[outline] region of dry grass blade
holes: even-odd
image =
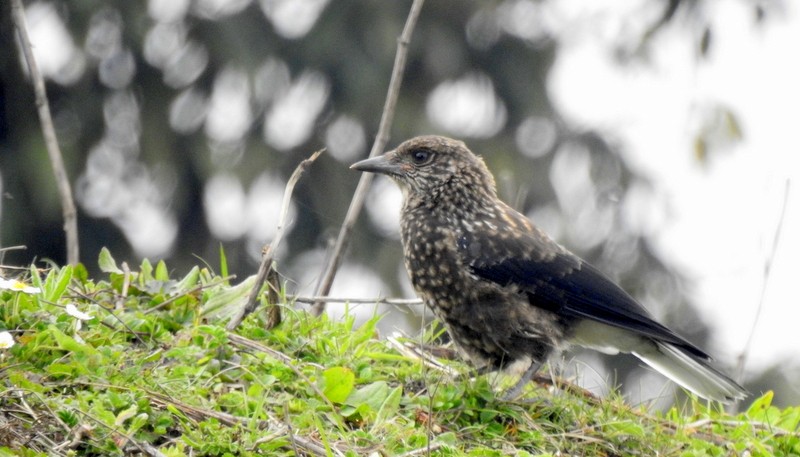
[[[23,7],[21,0],[12,0],[11,5],[13,20],[18,31],[23,53],[27,62],[34,88],[37,108],[49,157],[52,164],[62,207],[67,246],[67,262],[72,265],[76,265],[79,261],[79,253],[77,219],[76,210],[69,181],[56,135],[50,110],[43,77],[34,58]]]
[[[274,259],[274,255],[285,233],[286,221],[292,194],[295,186],[297,182],[303,173],[319,156],[325,150],[322,149],[315,152],[307,159],[301,162],[294,171],[288,181],[284,191],[283,201],[275,237],[272,242],[263,249],[262,260],[257,274],[255,283],[246,303],[231,320],[226,327],[230,332],[240,325],[244,318],[255,310],[258,296],[261,289],[266,281]]]
[[[427,352],[419,345],[415,343],[407,341],[403,342],[399,340],[397,336],[389,336],[387,339],[389,345],[409,359],[415,359],[421,361],[425,366],[445,373],[452,376],[456,376],[460,373],[458,371],[448,366],[441,363],[434,357]]]
[[[394,115],[395,107],[401,85],[407,57],[407,49],[423,4],[425,0],[414,0],[398,44],[390,82],[378,132],[370,153],[371,158],[383,152],[385,146],[388,141],[389,131]],[[369,173],[362,173],[357,187],[334,246],[316,291],[314,295],[325,296],[329,293],[353,227],[361,211],[369,187],[374,176]],[[314,315],[319,316],[324,310],[326,301],[318,301],[313,304],[311,310]]]

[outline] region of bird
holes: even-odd
[[[707,400],[729,403],[745,398],[748,393],[742,386],[711,365],[711,356],[659,322],[630,295],[597,269],[556,242],[524,216],[498,198],[494,178],[481,157],[472,152],[462,141],[434,135],[410,138],[386,153],[354,163],[350,169],[389,176],[399,187],[403,197],[400,221],[400,231],[405,266],[414,289],[443,325],[460,353],[482,373],[500,370],[520,376],[519,381],[506,393],[505,398],[516,398],[549,357],[574,345],[609,354],[630,353],[687,390]]]

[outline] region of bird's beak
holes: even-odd
[[[366,172],[379,173],[389,175],[400,175],[403,171],[401,164],[394,161],[391,152],[379,156],[370,158],[357,162],[350,166],[351,169]]]

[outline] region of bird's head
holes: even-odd
[[[350,168],[356,170],[383,174],[389,176],[399,185],[406,199],[423,203],[438,199],[449,190],[472,193],[482,197],[495,195],[495,186],[494,179],[481,158],[470,151],[463,142],[440,136],[417,136],[404,142],[395,149],[378,156],[355,163]]]

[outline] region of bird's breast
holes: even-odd
[[[463,265],[457,250],[458,233],[447,224],[435,218],[416,218],[403,218],[401,225],[401,238],[404,250],[404,262],[413,286],[417,292],[435,311],[448,308],[462,296],[465,277],[468,269]]]

